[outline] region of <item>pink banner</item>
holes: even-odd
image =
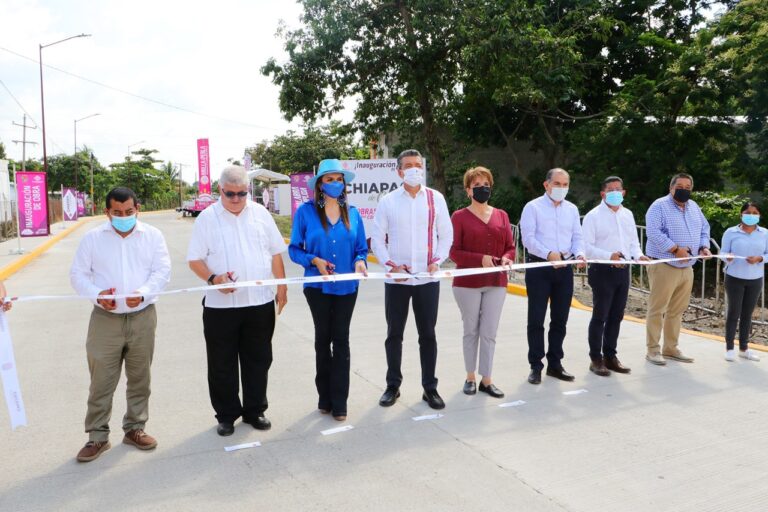
[[[199,194],[211,194],[210,167],[210,163],[209,144],[208,139],[197,139],[199,175],[198,186]]]
[[[314,198],[314,190],[309,189],[308,182],[314,175],[312,172],[307,172],[303,173],[290,174],[291,196],[291,213],[292,219],[300,205],[309,200]]]
[[[72,188],[62,188],[62,199],[63,221],[73,221],[78,219],[78,203],[76,194],[77,194],[76,190]]]
[[[78,218],[85,216],[86,212],[85,203],[85,193],[81,192],[76,192],[77,202],[77,214]]]
[[[50,234],[47,211],[47,193],[46,172],[16,172],[16,179],[19,228],[22,237],[46,236]]]

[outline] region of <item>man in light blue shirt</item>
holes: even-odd
[[[527,269],[525,277],[528,302],[528,316],[527,335],[529,348],[528,359],[531,369],[527,382],[540,385],[543,366],[542,360],[545,356],[544,325],[548,302],[551,306],[547,358],[547,375],[566,381],[573,381],[575,377],[564,370],[561,361],[564,355],[562,349],[573,292],[573,273],[570,265],[557,265],[559,261],[570,259],[585,260],[578,207],[565,199],[571,181],[568,172],[559,168],[549,170],[544,182],[545,194],[525,204],[520,223],[522,241],[527,251],[526,262],[552,261],[553,266]]]
[[[646,255],[653,259],[676,258],[688,258],[694,255],[711,256],[709,249],[710,227],[700,208],[690,197],[693,186],[693,177],[684,173],[678,173],[670,181],[669,194],[654,201],[646,213],[646,232],[647,236]],[[666,365],[666,358],[688,363],[692,363],[694,359],[683,354],[678,347],[683,312],[688,308],[693,282],[693,266],[696,262],[695,258],[681,261],[651,265],[648,269],[651,292],[649,296],[646,327],[647,349],[646,360],[657,365]],[[659,349],[662,329],[664,333],[663,348]]]

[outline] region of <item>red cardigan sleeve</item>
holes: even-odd
[[[511,224],[509,220],[508,214],[503,210],[499,210],[503,213],[505,232],[505,239],[504,256],[511,260],[514,260],[516,253],[516,247],[514,235],[511,228]]]
[[[451,218],[453,229],[453,243],[449,255],[459,268],[473,268],[482,266],[482,262],[483,254],[465,250],[465,237],[471,238],[472,233],[471,229],[467,229],[466,222],[466,213],[463,209],[455,211]]]

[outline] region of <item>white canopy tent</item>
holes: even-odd
[[[290,182],[289,176],[262,168],[259,168],[248,171],[248,178],[252,181],[260,181],[268,184],[277,183],[286,183]]]

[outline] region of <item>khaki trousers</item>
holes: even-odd
[[[109,423],[111,416],[113,395],[120,378],[122,366],[124,360],[127,381],[126,392],[127,410],[123,420],[123,430],[143,429],[148,417],[148,401],[150,394],[150,368],[154,351],[155,331],[157,322],[155,306],[151,305],[137,312],[120,314],[113,314],[95,306],[91,315],[87,337],[86,350],[91,379],[85,427],[91,441],[107,441],[109,434]]]
[[[674,355],[678,353],[678,343],[682,320],[682,316],[689,304],[693,281],[693,271],[692,267],[682,268],[677,268],[667,264],[657,264],[648,267],[648,272],[651,291],[648,300],[646,336],[648,354],[656,354],[660,352],[660,341],[662,330],[664,335],[662,354]]]

